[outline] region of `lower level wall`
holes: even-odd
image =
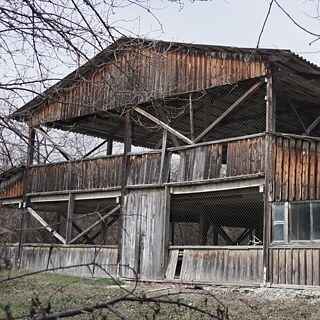
[[[178,248],[174,247],[169,250],[169,261],[166,276],[167,279],[178,279],[184,281],[202,281],[216,283],[226,283],[235,284],[239,283],[248,284],[258,284],[262,283],[263,271],[263,246],[257,246],[244,247],[240,246],[233,246],[231,247],[218,247]]]
[[[5,256],[11,260],[13,266],[18,266],[22,269],[35,271],[55,269],[55,272],[77,275],[81,275],[86,276],[91,275],[104,277],[117,276],[117,257],[118,251],[117,247],[111,246],[96,247],[84,246],[66,246],[54,245],[55,246],[35,244],[30,245],[28,244],[23,246],[20,262],[17,258],[18,248],[17,246],[7,247],[2,250],[2,256]]]
[[[269,271],[269,275],[271,284],[280,285],[295,285],[299,286],[303,285],[318,286],[320,285],[320,248],[294,248],[270,248]]]

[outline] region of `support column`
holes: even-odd
[[[266,131],[267,133],[265,137],[265,177],[264,200],[264,218],[263,241],[263,274],[262,285],[265,286],[270,281],[269,258],[270,258],[269,251],[269,246],[271,239],[271,228],[272,226],[271,221],[273,193],[274,158],[273,141],[273,136],[270,134],[275,131],[276,116],[276,101],[275,97],[273,93],[273,78],[270,72],[266,78],[266,82],[267,86],[266,91]]]
[[[124,220],[123,216],[124,212],[123,210],[124,206],[124,200],[126,192],[126,188],[128,172],[128,167],[129,163],[128,158],[128,154],[131,150],[132,139],[131,134],[132,134],[131,119],[131,110],[125,112],[125,134],[124,149],[122,167],[122,177],[121,186],[120,209],[119,217],[118,232],[118,255],[117,259],[118,263],[121,263],[122,245],[123,220]]]
[[[72,237],[73,224],[74,208],[74,194],[70,193],[69,192],[68,209],[67,215],[66,230],[66,242],[67,244],[71,241]]]
[[[106,154],[108,155],[112,155],[113,147],[113,140],[111,137],[109,140],[108,138],[107,146],[107,150]]]
[[[35,134],[35,130],[33,127],[29,127],[28,149],[27,152],[27,162],[24,174],[24,178],[23,201],[23,210],[21,218],[21,222],[20,226],[21,226],[18,255],[20,259],[20,257],[22,252],[22,245],[27,242],[28,239],[27,234],[27,229],[29,225],[29,213],[26,208],[29,207],[29,199],[27,195],[29,193],[30,181],[29,168],[33,163],[34,156]]]

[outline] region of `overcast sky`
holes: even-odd
[[[243,47],[255,47],[264,21],[268,11],[271,0],[221,0],[186,2],[183,8],[166,0],[150,0],[154,13],[162,24],[163,32],[159,30],[159,26],[155,19],[136,8],[131,7],[126,16],[122,10],[121,15],[125,20],[140,16],[134,23],[134,27],[130,27],[134,32],[152,38],[174,41]],[[274,2],[264,31],[260,43],[260,47],[289,49],[303,56],[308,60],[320,65],[320,40],[310,45],[309,43],[317,39],[299,28],[284,14]],[[316,34],[320,34],[320,24],[317,18],[317,0],[278,0],[278,2],[300,25]]]

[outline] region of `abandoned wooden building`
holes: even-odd
[[[96,262],[96,274],[108,273],[126,278],[171,281],[284,285],[320,285],[320,68],[288,50],[238,48],[122,38],[65,78],[12,114],[10,118],[29,124],[29,142],[28,161],[25,166],[11,169],[0,176],[0,195],[2,206],[21,207],[22,227],[27,228],[31,219],[39,222],[50,236],[51,241],[36,243],[28,232],[21,232],[19,245],[11,245],[11,254],[19,259],[21,267],[28,269],[41,269],[82,265],[71,269],[75,273],[88,272],[84,264]],[[91,151],[81,159],[70,158],[65,150],[57,146],[65,158],[64,161],[40,165],[33,162],[35,134],[49,138],[46,128],[53,128],[99,138],[107,145],[107,153],[98,157],[90,157]],[[115,142],[122,146],[120,155],[113,150]]]

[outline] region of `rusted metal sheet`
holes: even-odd
[[[49,102],[41,108],[30,117],[30,125],[36,125],[50,121],[54,121],[82,116],[104,110],[132,105],[154,99],[172,95],[231,83],[263,75],[265,74],[265,61],[251,59],[250,63],[245,61],[247,57],[241,55],[203,49],[183,48],[172,50],[166,45],[159,45],[133,48],[126,50],[114,51],[113,57],[94,70],[89,71],[81,77],[70,80],[70,84],[51,97]]]
[[[261,283],[262,279],[263,267],[262,263],[263,257],[263,246],[245,247],[236,246],[238,247],[214,248],[188,248],[181,250],[182,262],[179,279],[185,281],[204,281],[222,283]],[[166,274],[172,278],[174,274],[172,270]],[[173,268],[169,263],[168,270]],[[172,258],[173,263],[177,263]]]
[[[30,167],[30,187],[29,192],[32,193],[72,190],[88,190],[118,187],[121,185],[121,170],[122,156],[114,156],[104,158],[85,160],[79,160],[46,165]]]
[[[291,137],[290,138],[280,137],[274,137],[273,141],[276,149],[275,158],[274,185],[274,197],[273,201],[288,201],[311,200],[320,199],[320,173],[319,169],[320,153],[320,143],[312,140],[308,141]]]
[[[227,158],[226,162],[227,168],[226,175],[229,176],[247,175],[248,174],[261,173],[265,171],[265,137],[259,137],[257,138],[253,138],[234,141],[228,143],[227,148]]]
[[[320,248],[303,247],[295,248],[290,248],[270,248],[270,258],[271,276],[270,280],[272,284],[287,285],[307,285],[320,286],[320,271],[319,266]]]

